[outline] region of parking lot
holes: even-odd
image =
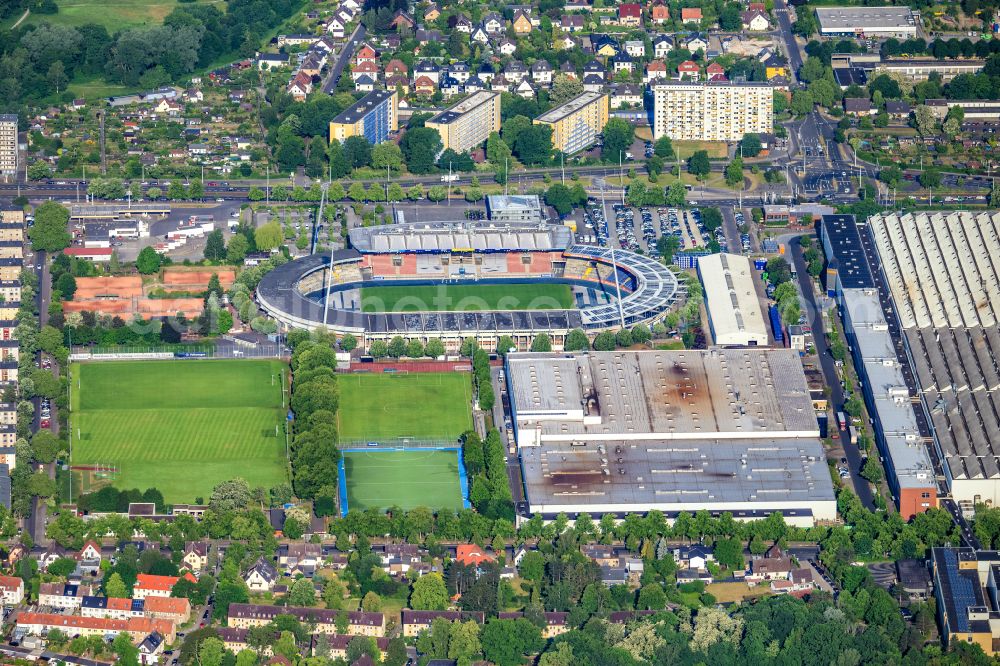
[[[599,201],[589,200],[583,214],[583,223],[578,225],[577,242],[617,248],[653,255],[657,253],[657,242],[661,237],[671,235],[678,238],[680,250],[702,248],[712,239],[703,224],[700,210],[696,208],[688,210],[664,207],[658,208],[647,207],[635,208],[619,204],[611,204],[607,206],[609,221]],[[715,238],[722,244],[726,238],[720,228]]]

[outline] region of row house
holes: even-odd
[[[103,638],[113,637],[123,632],[129,634],[134,642],[141,641],[154,632],[160,633],[169,643],[176,639],[174,624],[168,621],[145,618],[113,619],[72,616],[61,614],[37,613],[28,612],[19,614],[17,618],[17,627],[30,635],[46,635],[56,628],[69,636],[99,636]]]
[[[83,584],[73,583],[50,582],[41,584],[39,590],[38,603],[40,607],[54,608],[74,612],[81,607],[83,599],[93,594],[92,586]]]
[[[143,617],[168,621],[176,625],[183,624],[190,620],[191,610],[189,599],[183,598],[150,596],[144,599],[135,598],[131,599],[93,596],[84,596],[81,603],[81,615],[85,617],[97,617],[117,619],[127,619],[131,617]]]
[[[542,630],[542,634],[543,638],[548,639],[553,638],[567,632],[570,628],[568,624],[568,612],[544,612],[543,615],[545,622],[545,626]],[[525,616],[521,610],[516,612],[501,612],[497,615],[499,619],[517,619]]]
[[[180,579],[180,577],[155,575],[139,573],[133,590],[133,594],[135,598],[141,599],[154,596],[165,597],[170,597],[173,587]],[[197,583],[197,579],[191,573],[185,573],[182,577],[193,583]]]
[[[442,618],[450,622],[464,622],[472,620],[480,624],[485,623],[485,613],[478,611],[427,611],[405,609],[401,610],[401,622],[403,637],[416,637],[421,631],[430,630],[432,624],[435,619]]]
[[[305,624],[315,625],[317,634],[336,634],[337,617],[344,611],[299,607],[246,604],[230,604],[228,615],[228,626],[247,629],[257,626],[263,626],[270,623],[279,615],[291,615]],[[360,635],[379,637],[385,635],[385,619],[383,613],[358,611],[346,611],[349,624],[348,633],[355,636]]]

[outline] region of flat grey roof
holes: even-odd
[[[797,353],[791,350],[723,349],[704,350],[591,352],[587,353],[522,353],[507,355],[511,405],[520,429],[538,429],[541,439],[584,440],[634,438],[662,439],[709,438],[731,439],[780,436],[817,437],[819,431],[804,373]]]
[[[541,211],[541,203],[539,195],[487,195],[486,200],[487,208],[491,211],[511,211],[534,210]]]
[[[641,441],[612,440],[574,445],[563,442],[547,442],[537,447],[521,447],[520,454],[524,481],[532,511],[547,513],[578,507],[582,510],[608,511],[617,508],[642,512],[663,506],[691,505],[691,510],[739,505],[807,508],[834,501],[833,489],[822,446],[818,439],[760,438],[736,441],[720,439]]]
[[[453,122],[479,106],[488,102],[493,98],[499,96],[499,92],[480,90],[455,105],[431,118],[428,122],[440,124],[448,124]]]
[[[588,91],[550,110],[536,118],[536,121],[547,123],[555,123],[589,105],[606,96],[606,93]]]
[[[928,410],[945,461],[953,479],[1000,479],[1000,452],[992,443],[1000,441],[1000,372],[995,359],[1000,358],[1000,271],[996,259],[1000,254],[1000,212],[945,211],[902,215],[875,215],[868,220],[913,361],[916,379]]]
[[[381,90],[376,90],[367,94],[353,105],[336,116],[331,122],[341,124],[352,124],[356,123],[369,113],[376,107],[392,97],[395,91]]]
[[[852,332],[862,364],[862,376],[872,396],[877,418],[876,427],[880,428],[899,486],[903,488],[925,488],[935,486],[934,473],[927,446],[921,435],[902,368],[898,362],[893,339],[889,331],[877,290],[872,289],[844,289],[843,303],[852,326]]]
[[[911,8],[904,6],[884,6],[882,7],[817,7],[815,11],[823,31],[851,32],[857,29],[867,28],[880,29],[911,28],[915,26],[915,21]]]

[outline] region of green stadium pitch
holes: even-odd
[[[153,361],[105,361],[71,365],[71,428],[73,465],[112,465],[119,470],[112,484],[122,489],[157,487],[169,503],[194,502],[196,497],[208,498],[215,484],[237,477],[245,478],[251,486],[269,487],[287,481],[285,421],[287,366],[279,360],[220,360],[196,359]]]
[[[458,284],[366,286],[361,289],[361,310],[366,313],[389,312],[445,311],[508,311],[531,310],[562,310],[576,308],[576,303],[571,287],[567,284],[535,282],[512,282],[504,284]]]
[[[340,374],[337,379],[340,396],[338,415],[340,442],[392,441],[406,437],[418,440],[430,440],[455,443],[464,431],[472,429],[471,400],[472,394],[470,373],[372,373]]]
[[[349,511],[361,511],[372,508],[382,510],[397,506],[406,511],[422,505],[433,510],[444,509],[458,510],[467,507],[468,486],[461,457],[461,449],[449,447],[416,449],[391,448],[345,449],[339,467],[339,482],[342,516]]]

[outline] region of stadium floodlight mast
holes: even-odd
[[[615,278],[616,294],[616,298],[618,309],[621,328],[625,329],[625,323],[621,298],[621,293],[620,284],[615,256],[615,250],[614,243],[611,241],[610,246],[612,270]],[[604,191],[604,183],[602,179],[601,190],[602,211],[606,225],[609,218],[607,212]]]

